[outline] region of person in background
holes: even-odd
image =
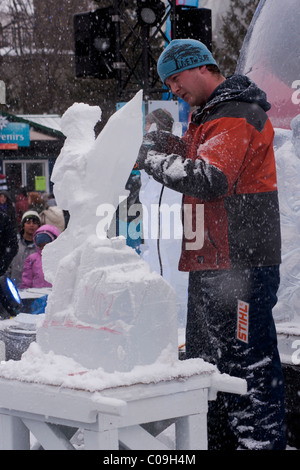
[[[145,130],[146,134],[149,131],[152,124],[156,124],[157,131],[158,130],[163,130],[161,131],[171,132],[174,122],[174,120],[172,116],[166,109],[159,108],[154,110],[145,117]]]
[[[36,246],[36,252],[30,255],[25,259],[22,277],[22,282],[19,289],[31,288],[35,287],[37,288],[48,287],[52,287],[51,283],[50,283],[45,280],[42,265],[42,251],[46,244],[53,242],[59,235],[59,231],[56,226],[50,225],[43,225],[38,228],[34,234],[33,239]]]
[[[44,200],[45,209],[39,213],[42,225],[47,224],[53,225],[57,227],[60,233],[64,231],[66,227],[66,222],[65,218],[64,211],[57,206],[55,199],[52,195],[47,195]]]
[[[219,393],[217,399],[209,404],[208,421],[208,449],[213,450],[284,450],[286,445],[284,394],[284,383],[272,310],[277,301],[279,282],[279,266],[281,262],[281,240],[276,168],[273,146],[274,130],[266,112],[271,108],[264,93],[247,76],[235,75],[225,79],[207,46],[199,41],[190,39],[177,39],[170,42],[159,58],[157,68],[162,82],[192,107],[197,106],[187,130],[182,139],[161,131],[146,133],[139,153],[138,165],[156,180],[168,187],[183,194],[183,236],[179,270],[189,272],[188,301],[186,332],[186,358],[200,357],[216,365],[220,372],[242,378],[247,382],[248,392],[242,396]]]
[[[5,274],[12,260],[16,255],[18,251],[18,247],[17,232],[16,228],[13,224],[8,216],[4,213],[0,211],[0,276]]]
[[[7,191],[2,190],[0,193],[0,211],[6,213],[12,222],[15,227],[17,224],[16,214],[16,210],[9,192]]]
[[[18,194],[16,196],[16,200],[15,204],[17,221],[18,228],[21,229],[22,216],[29,208],[29,204],[28,200],[27,189],[24,187],[18,190]]]
[[[33,239],[34,234],[41,224],[39,214],[35,211],[26,211],[23,215],[21,221],[21,229],[18,235],[18,252],[12,261],[7,271],[7,274],[15,284],[18,288],[22,281],[22,275],[24,266],[24,262],[27,257],[32,253],[36,252],[36,246]]]
[[[135,166],[130,174],[125,186],[125,189],[129,191],[128,197],[118,205],[111,227],[108,233],[108,237],[123,235],[126,239],[127,245],[135,249],[139,255],[141,251],[141,245],[143,242],[143,207],[140,201],[141,177],[139,169]],[[145,117],[145,132],[147,132],[153,128],[171,133],[174,122],[172,115],[165,109],[159,108],[154,110]],[[135,208],[135,210],[130,211],[130,208]],[[135,229],[132,228],[134,223]]]
[[[42,197],[40,193],[33,191],[29,192],[28,193],[28,197],[29,209],[34,210],[39,213],[44,209],[44,202]]]
[[[140,171],[133,169],[125,185],[125,189],[129,191],[128,197],[118,205],[111,227],[108,233],[108,237],[123,235],[126,239],[127,245],[133,248],[140,255],[140,246],[143,242],[142,235],[142,227],[143,209],[139,197],[141,185]],[[136,207],[131,216],[130,214],[130,208]],[[134,224],[135,229],[133,230],[132,224]],[[115,228],[115,230],[111,231],[111,228]]]

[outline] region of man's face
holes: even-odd
[[[205,104],[207,99],[209,95],[207,96],[206,76],[203,72],[203,67],[196,67],[198,68],[189,69],[175,74],[165,80],[166,85],[171,89],[172,93],[178,96],[185,101],[191,106],[199,106]]]

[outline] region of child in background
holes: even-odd
[[[23,215],[21,221],[20,232],[18,235],[18,251],[16,255],[13,259],[9,268],[6,273],[14,283],[18,289],[22,282],[22,274],[23,272],[25,259],[32,254],[36,252],[36,247],[33,237],[36,231],[41,225],[39,214],[35,211],[26,211]]]
[[[43,225],[37,229],[33,238],[38,251],[30,255],[25,259],[22,277],[22,282],[20,288],[21,289],[36,287],[38,288],[47,287],[53,287],[50,283],[45,280],[42,267],[42,251],[45,245],[52,242],[57,238],[59,234],[59,230],[55,226],[49,225]]]

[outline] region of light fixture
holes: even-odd
[[[110,38],[108,38],[96,37],[94,41],[94,47],[100,52],[105,52],[111,47],[111,43]]]
[[[20,311],[22,304],[22,302],[17,288],[10,278],[5,275],[0,277],[0,317],[3,319],[13,316],[17,315]]]
[[[137,6],[138,22],[143,25],[152,26],[158,23],[164,15],[165,7],[164,3],[160,0],[153,1],[143,0],[137,0]]]

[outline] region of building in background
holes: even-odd
[[[65,138],[59,128],[60,117],[48,115],[18,116],[12,115],[2,111],[0,118],[0,174],[5,174],[8,188],[13,197],[20,188],[25,187],[29,191],[52,192],[50,178],[55,161],[63,145]]]

